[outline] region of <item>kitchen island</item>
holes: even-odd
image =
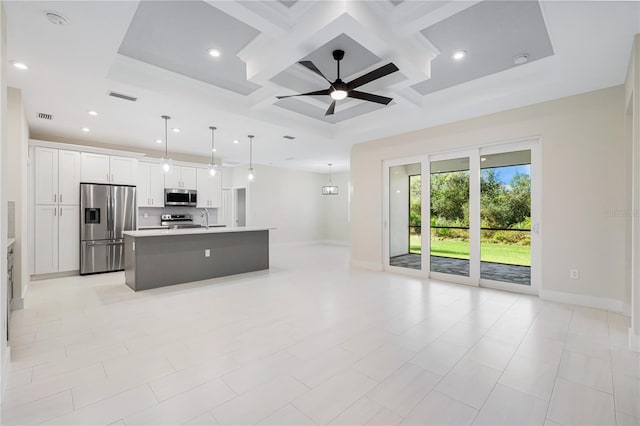
[[[126,284],[135,291],[144,290],[243,273],[269,269],[269,228],[235,227],[224,228],[213,227],[211,228],[124,231],[125,276]]]

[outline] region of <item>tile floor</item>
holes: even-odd
[[[289,425],[324,424],[444,425],[477,424],[569,424],[627,425],[640,423],[640,356],[626,349],[628,318],[607,311],[543,302],[536,297],[421,280],[396,275],[347,269],[348,249],[340,247],[308,246],[272,249],[271,271],[135,293],[123,284],[123,273],[56,279],[32,283],[24,310],[15,312],[12,323],[12,366],[2,409],[2,424],[116,425],[241,424]]]

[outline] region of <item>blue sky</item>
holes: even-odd
[[[517,174],[530,175],[530,165],[517,165],[519,166],[514,166],[500,167],[494,168],[497,172],[497,177],[500,183],[508,185],[513,177]],[[482,170],[488,170],[487,168]]]

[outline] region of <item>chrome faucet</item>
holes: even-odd
[[[206,215],[206,227],[208,230],[209,226],[209,223],[210,219],[208,210],[206,208],[202,208],[203,212],[201,213],[201,217]]]

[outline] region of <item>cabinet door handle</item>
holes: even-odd
[[[54,203],[58,202],[57,201],[56,197],[57,197],[55,193],[54,196]]]
[[[62,194],[59,194],[59,200],[61,204],[63,201],[63,199]]]
[[[63,213],[62,208],[60,208],[60,217],[62,217]]]

